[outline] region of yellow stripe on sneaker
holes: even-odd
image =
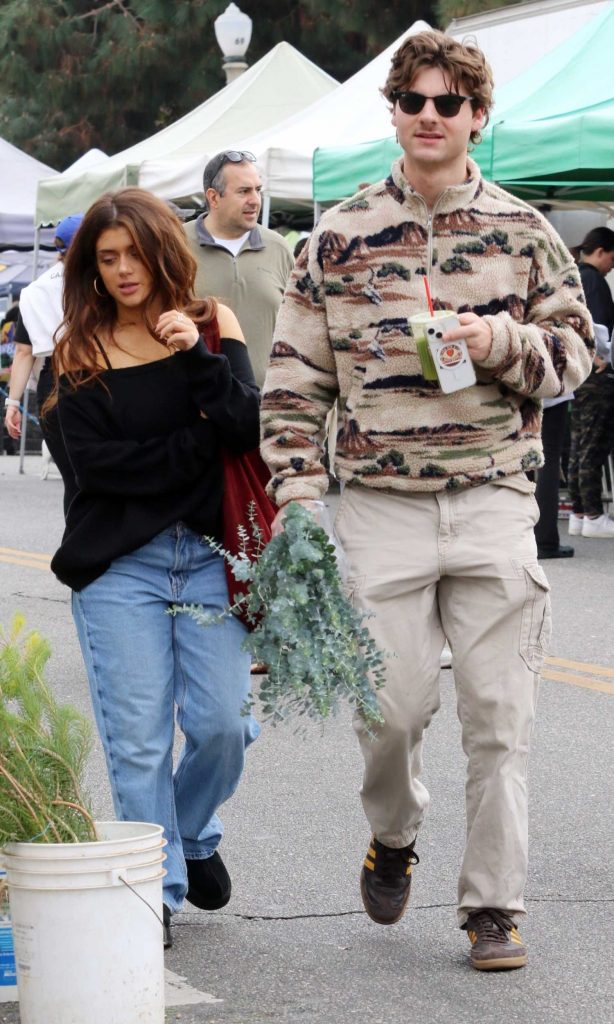
[[[374,862],[367,857],[366,856],[364,863],[364,867],[371,871],[374,871],[375,867],[375,866]]]

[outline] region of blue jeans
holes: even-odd
[[[177,523],[139,549],[115,560],[104,574],[72,597],[72,609],[89,680],[97,726],[103,743],[116,814],[119,820],[148,821],[163,825],[168,843],[163,901],[174,911],[180,909],[187,887],[185,859],[206,859],[215,851],[224,830],[215,811],[233,794],[243,770],[246,748],[257,736],[260,728],[252,716],[240,713],[250,689],[250,655],[241,649],[246,627],[234,616],[204,628],[184,613],[173,617],[166,612],[175,603],[197,603],[214,612],[226,607],[228,598],[223,559],[183,523]],[[174,708],[185,741],[173,776]]]

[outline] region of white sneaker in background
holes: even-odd
[[[568,521],[568,534],[571,536],[578,536],[582,535],[582,530],[584,518],[571,512]]]
[[[440,669],[452,668],[452,652],[446,640],[445,645],[441,653],[440,658]]]
[[[45,441],[43,439],[41,447],[41,457],[42,455],[41,465],[40,478],[44,480],[48,478],[50,470],[53,460],[49,449]]]
[[[585,515],[583,519],[582,534],[583,538],[614,539],[614,520],[605,513],[597,518],[592,519]]]

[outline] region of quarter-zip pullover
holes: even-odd
[[[272,470],[271,493],[279,505],[294,498],[320,498],[328,485],[321,448],[326,412],[337,398],[340,410],[335,469],[340,479],[375,488],[411,491],[454,489],[503,479],[542,465],[541,399],[573,391],[589,374],[593,349],[592,328],[576,264],[555,231],[537,211],[481,178],[477,165],[469,159],[467,180],[442,191],[432,211],[404,178],[401,157],[386,178],[325,213],[292,274],[278,319],[270,367],[265,382],[261,415],[263,454]],[[409,317],[427,308],[423,276],[429,276],[434,308],[459,312],[473,311],[487,320],[494,338],[488,358],[475,363],[477,384],[447,396],[436,381],[424,380]]]

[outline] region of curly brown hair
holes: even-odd
[[[493,89],[494,85],[492,71],[482,51],[474,44],[460,42],[442,32],[434,30],[409,36],[394,54],[386,82],[381,92],[391,104],[393,91],[409,88],[419,71],[425,68],[438,67],[443,73],[450,91],[467,91],[472,98],[472,107],[474,111],[481,107],[484,111],[484,128],[487,124],[493,101]],[[471,143],[478,143],[482,137],[477,129],[471,133]]]
[[[57,381],[63,373],[73,388],[96,379],[103,371],[99,365],[99,352],[93,336],[111,332],[118,318],[115,300],[103,290],[100,294],[96,250],[96,244],[102,233],[110,228],[123,227],[129,232],[139,257],[152,277],[153,285],[144,310],[145,322],[151,336],[159,341],[154,329],[153,308],[184,310],[200,327],[215,319],[217,308],[215,299],[194,299],[194,286],[197,264],[188,247],[181,221],[165,202],[143,189],[131,187],[101,196],[88,210],[68,251],[64,266],[64,320],[56,332],[57,343],[52,358],[55,386],[42,411],[47,411],[57,403]]]

